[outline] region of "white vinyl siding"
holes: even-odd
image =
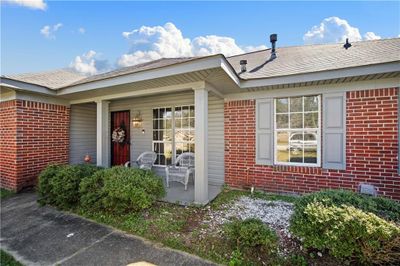
[[[92,159],[92,163],[96,164],[96,104],[85,104],[71,105],[70,120],[70,135],[69,158],[69,163],[74,164],[79,164],[84,163],[84,158],[86,154],[90,155]]]

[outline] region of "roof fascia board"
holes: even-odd
[[[275,85],[288,84],[301,83],[321,80],[325,80],[358,76],[368,75],[373,74],[377,74],[400,71],[400,66],[399,62],[392,62],[388,63],[357,67],[342,69],[303,74],[277,77],[261,79],[243,80],[242,79],[240,88],[244,89],[256,87],[270,86]]]
[[[27,91],[49,95],[53,95],[52,96],[56,95],[55,91],[43,86],[33,84],[25,82],[15,80],[3,77],[1,77],[0,85],[15,90]]]
[[[228,101],[245,100],[249,100],[261,98],[276,97],[294,97],[299,96],[320,94],[326,92],[330,92],[335,93],[353,91],[376,89],[398,87],[400,87],[400,77],[395,78],[379,79],[360,81],[345,82],[330,84],[311,85],[309,86],[297,87],[291,86],[287,88],[272,89],[268,90],[250,91],[241,91],[243,92],[225,94],[224,99],[227,103]]]
[[[146,89],[115,94],[106,95],[106,96],[93,97],[84,99],[72,100],[71,99],[70,104],[77,104],[91,102],[106,100],[114,100],[129,97],[133,97],[148,96],[156,94],[165,93],[176,92],[188,90],[195,88],[201,87],[205,87],[205,81],[200,81],[198,82],[194,82],[175,85],[160,87],[150,89]]]
[[[220,61],[222,56],[219,55],[212,56],[191,61],[164,67],[147,70],[112,78],[90,82],[83,84],[78,84],[73,86],[69,86],[61,89],[57,92],[57,95],[63,95],[85,91],[119,85],[153,79],[193,72],[207,69],[220,67],[221,63]]]

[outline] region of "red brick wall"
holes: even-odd
[[[8,101],[6,102],[0,102],[0,185],[2,188],[15,189],[17,185],[17,166],[16,161],[17,147],[16,143],[17,121],[17,104],[20,105],[22,104],[15,101]]]
[[[304,193],[329,188],[340,188],[356,190],[361,182],[369,183],[377,186],[379,193],[388,197],[400,200],[400,177],[397,171],[398,161],[398,128],[397,123],[398,93],[397,88],[380,89],[352,92],[347,92],[347,115],[346,122],[347,126],[346,155],[347,165],[345,170],[328,170],[316,167],[272,166],[255,165],[255,100],[246,100],[225,102],[225,180],[228,185],[235,187],[247,187],[253,185],[260,189],[273,192],[285,192]]]
[[[66,106],[19,100],[5,102],[0,104],[0,120],[2,127],[0,131],[0,142],[1,148],[0,155],[1,161],[0,166],[1,186],[15,190],[19,190],[24,187],[35,185],[39,172],[50,163],[68,163],[69,139],[69,125],[70,109]]]

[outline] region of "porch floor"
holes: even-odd
[[[167,193],[165,197],[161,199],[162,201],[186,206],[194,203],[194,186],[193,182],[189,182],[186,192],[184,189],[184,185],[178,182],[170,182],[169,188],[167,188],[165,182],[164,183]],[[222,185],[214,185],[208,184],[208,198],[210,203],[222,190]]]

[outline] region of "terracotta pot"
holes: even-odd
[[[87,163],[91,162],[91,157],[88,153],[84,158],[84,161]]]

